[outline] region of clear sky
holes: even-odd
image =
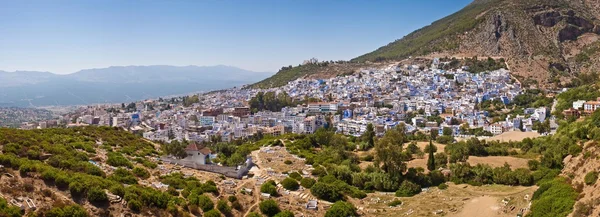
[[[457,11],[468,4],[472,0],[358,0],[354,1],[280,0],[242,0],[238,1],[188,0],[169,1],[165,0],[51,0],[28,0],[24,1],[2,1],[0,8],[0,70],[10,71],[21,70],[48,71],[61,74],[76,72],[81,69],[131,65],[230,65],[256,71],[277,71],[281,66],[296,65],[313,56],[321,60],[347,60],[376,49],[434,21]]]

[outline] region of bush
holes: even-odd
[[[284,164],[289,165],[291,165],[293,162],[290,160],[286,160],[285,159]]]
[[[232,205],[231,205],[233,209],[240,211],[243,209],[243,208],[240,202],[236,200],[237,201],[232,202]]]
[[[317,181],[311,178],[303,178],[300,183],[300,185],[307,189],[310,189],[316,182]]]
[[[275,215],[275,217],[294,217],[294,213],[290,211],[286,210],[284,211],[283,211]]]
[[[587,173],[585,177],[584,176],[584,181],[587,185],[591,185],[595,184],[598,178],[598,172],[594,171]]]
[[[129,204],[127,204],[130,209],[135,212],[137,212],[141,211],[142,205],[142,203],[140,201],[136,200],[131,200],[126,202]]]
[[[534,217],[559,216],[566,216],[572,211],[578,194],[575,191],[563,178],[555,178],[555,179],[541,183],[540,186],[532,196],[532,200],[531,213],[527,216]]]
[[[298,181],[300,181],[303,177],[297,172],[293,172],[289,174],[288,177],[292,178]]]
[[[88,201],[92,203],[103,203],[108,201],[108,197],[104,190],[98,187],[92,187],[92,188],[88,190],[87,195]]]
[[[16,206],[9,205],[7,201],[4,198],[0,197],[0,212],[2,216],[9,217],[20,217],[22,216],[22,212],[20,208]]]
[[[206,217],[220,217],[222,216],[218,211],[214,210],[210,210],[206,212],[205,212],[203,216]]]
[[[280,212],[280,208],[278,206],[277,202],[276,202],[273,200],[267,200],[260,202],[259,207],[260,211],[265,215],[269,217],[273,217],[274,216]]]
[[[396,199],[392,201],[387,204],[388,206],[393,207],[403,204],[401,203],[403,202],[397,199]]]
[[[246,216],[249,217],[264,217],[260,214],[255,212],[251,212]]]
[[[125,193],[125,189],[121,184],[118,184],[111,186],[109,190],[111,193],[117,195],[121,197],[124,197]]]
[[[227,216],[231,214],[231,208],[226,200],[219,200],[217,203],[217,209],[222,213]]]
[[[233,203],[233,202],[237,201],[237,197],[235,195],[231,195],[228,197],[228,201]]]
[[[108,158],[106,162],[108,164],[115,167],[119,167],[124,166],[130,168],[134,167],[133,166],[131,162],[126,158],[119,153],[113,152],[109,152],[108,154]]]
[[[328,209],[325,215],[325,217],[340,217],[357,216],[356,212],[356,208],[350,203],[342,201],[338,201],[333,204],[330,209]]]
[[[298,190],[299,186],[298,182],[294,179],[287,177],[289,178],[285,178],[281,183],[281,184],[285,189],[294,191],[297,190]]]
[[[421,187],[418,185],[412,182],[405,180],[405,182],[404,180],[397,191],[396,190],[395,196],[398,197],[411,197],[421,192]]]
[[[142,179],[146,179],[150,177],[150,173],[147,170],[140,167],[136,167],[132,170],[133,174],[134,174],[138,177]]]
[[[278,196],[277,189],[275,185],[273,183],[275,182],[265,182],[265,183],[261,185],[261,189],[260,189],[262,193],[266,193],[271,195],[272,196]]]
[[[310,190],[311,190],[311,194],[320,199],[326,200],[332,202],[334,202],[343,199],[343,195],[339,192],[339,190],[336,185],[329,184],[322,182],[318,182],[312,186]]]
[[[69,184],[69,190],[73,198],[74,197],[82,196],[86,189],[85,189],[86,187],[80,182],[73,182]]]
[[[444,183],[443,183],[439,185],[438,184],[438,189],[443,190],[447,189],[448,187],[448,185]]]
[[[214,208],[214,204],[210,198],[208,196],[204,195],[200,195],[199,197],[198,195],[198,205],[203,211],[204,212],[208,212],[208,211],[213,209]]]
[[[168,193],[171,195],[178,197],[180,194],[175,188],[170,186],[167,190],[167,194]]]
[[[66,205],[68,206],[60,207],[54,207],[45,213],[45,217],[87,217],[88,215],[85,209],[82,207],[78,205]]]

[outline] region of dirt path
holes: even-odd
[[[474,198],[467,202],[463,208],[460,212],[448,215],[450,216],[465,217],[486,216],[512,216],[507,214],[503,215],[502,214],[500,205],[499,207],[498,199],[493,197],[487,196],[480,197]]]

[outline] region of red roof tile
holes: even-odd
[[[194,143],[190,143],[186,148],[185,150],[188,151],[197,151],[199,150],[197,145]]]

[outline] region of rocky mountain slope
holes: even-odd
[[[600,2],[593,0],[476,0],[463,9],[376,50],[351,60],[349,64],[381,62],[393,62],[413,57],[502,57],[506,59],[511,70],[518,76],[531,79],[544,86],[557,87],[569,85],[572,78],[582,73],[590,73],[600,69],[600,6]],[[284,76],[294,70],[281,70],[275,77],[285,77],[296,78],[301,76]],[[323,69],[308,71],[304,74],[319,74]],[[276,83],[268,80],[262,83]],[[339,70],[338,74],[347,73]]]

